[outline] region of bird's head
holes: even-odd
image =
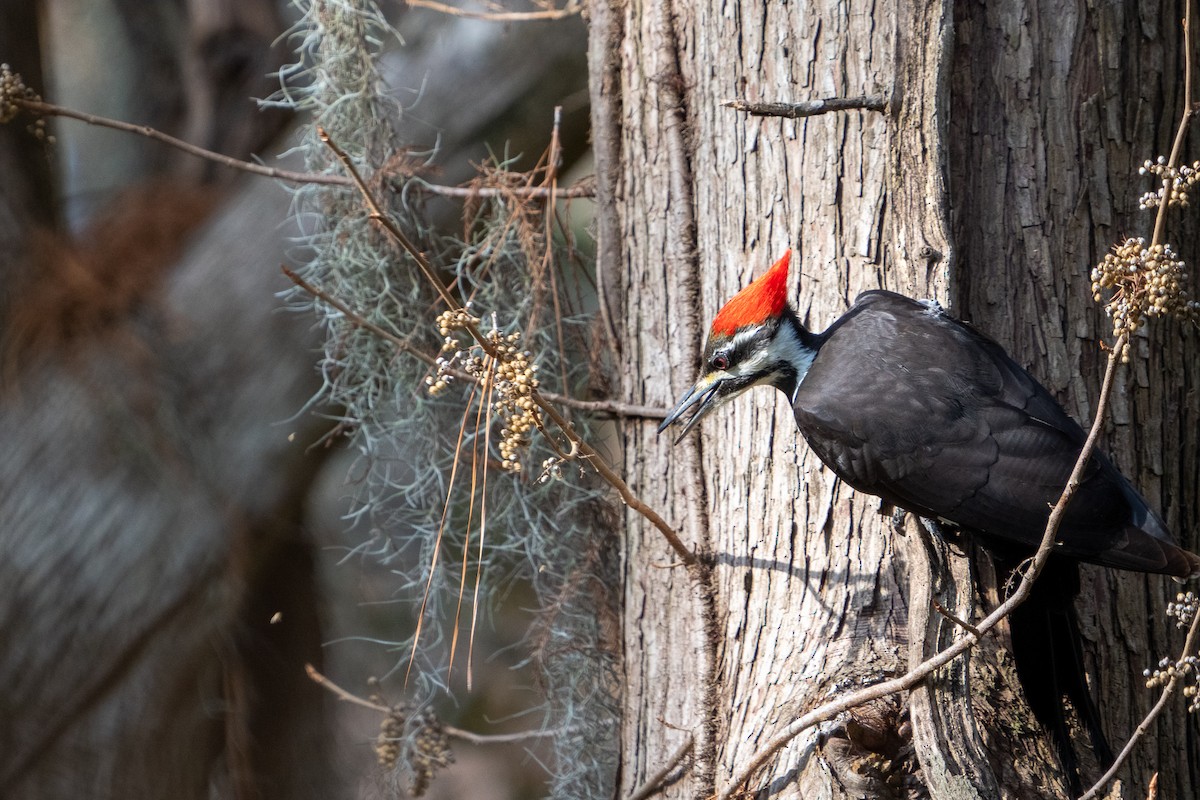
[[[676,442],[685,435],[709,412],[755,385],[768,383],[786,390],[802,378],[815,353],[805,340],[808,334],[800,326],[787,302],[787,280],[790,250],[765,273],[727,302],[714,319],[705,347],[701,376],[659,426],[659,433],[683,419],[691,411]]]

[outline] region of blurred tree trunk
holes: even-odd
[[[1138,196],[1155,186],[1137,173],[1142,161],[1169,154],[1183,106],[1182,0],[1134,4],[1017,3],[956,5],[957,51],[953,62],[950,170],[954,236],[964,268],[956,272],[957,295],[965,316],[1007,345],[1080,420],[1092,417],[1104,360],[1096,347],[1112,326],[1091,299],[1089,271],[1115,243],[1129,236],[1150,236],[1154,212],[1138,211]],[[1118,374],[1103,445],[1162,515],[1182,544],[1196,551],[1200,506],[1200,403],[1196,333],[1172,319],[1151,323],[1135,341],[1132,363]],[[1145,689],[1141,670],[1179,652],[1182,636],[1162,610],[1181,588],[1167,579],[1084,566],[1079,611],[1087,641],[1085,650],[1108,738],[1116,745],[1124,742],[1158,695]],[[1197,724],[1176,701],[1137,750],[1123,776],[1135,797],[1158,770],[1160,796],[1190,797],[1199,778]],[[1200,254],[1196,214],[1187,209],[1168,214],[1166,236],[1194,271]],[[1200,156],[1200,139],[1194,123],[1182,156],[1188,164]],[[1200,26],[1193,20],[1193,57]]]
[[[25,118],[0,130],[0,267],[11,302],[0,324],[0,422],[6,433],[0,461],[0,586],[0,793],[3,798],[338,797],[340,788],[371,776],[337,774],[325,693],[304,675],[304,662],[321,663],[323,641],[313,547],[303,523],[311,477],[326,450],[307,449],[321,420],[295,417],[316,390],[311,319],[280,312],[274,294],[288,285],[278,266],[299,253],[289,194],[271,181],[240,176],[139,138],[69,122],[50,122],[60,141],[49,149],[27,133]],[[271,91],[266,74],[279,63],[273,2],[53,2],[45,38],[34,35],[34,3],[0,4],[0,61],[10,61],[48,101],[157,127],[235,157],[248,158],[279,131],[279,115],[264,115],[247,99]],[[392,61],[401,85],[437,68],[424,90],[420,116],[447,151],[458,153],[485,118],[498,151],[513,130],[526,130],[543,147],[553,118],[547,107],[526,102],[583,80],[581,21],[510,29],[433,13],[427,37],[440,43]],[[38,228],[50,227],[62,198],[77,200],[72,217],[85,222],[98,209],[134,209],[71,240],[49,237],[37,253],[23,247]],[[467,103],[444,53],[468,54],[481,77],[470,84],[490,105]],[[562,132],[570,159],[581,152],[585,113],[566,111]],[[42,85],[38,42],[62,54],[54,69],[65,94]],[[120,190],[156,178],[161,181],[139,205],[128,205]],[[351,742],[375,766],[370,744],[377,727]],[[63,187],[51,181],[47,153],[65,166]],[[504,75],[503,88],[489,87],[486,76]]]
[[[1006,345],[1078,411],[1090,409],[1098,381],[1100,317],[1090,304],[1088,272],[1137,208],[1136,163],[1167,147],[1179,106],[1180,74],[1178,7],[1141,11],[960,3],[848,5],[829,3],[751,6],[596,2],[590,7],[593,122],[600,196],[600,269],[624,349],[619,357],[625,400],[667,406],[694,379],[707,324],[721,303],[793,247],[793,295],[806,325],[823,330],[861,290],[881,287],[940,300]],[[798,435],[785,398],[765,388],[735,402],[674,448],[648,424],[630,423],[625,433],[626,471],[640,495],[673,521],[711,566],[691,578],[654,531],[631,513],[626,548],[626,685],[621,795],[642,784],[692,735],[696,746],[667,797],[702,796],[727,787],[732,776],[789,721],[837,694],[897,674],[958,636],[954,626],[930,611],[932,564],[914,530],[894,531],[876,499],[855,494],[826,471]],[[965,661],[951,665],[911,696],[889,699],[798,737],[750,782],[778,796],[1022,797],[1065,794],[1064,777],[1016,682],[1004,629]],[[1117,458],[1182,533],[1196,523],[1196,395],[1183,366],[1194,362],[1194,337],[1175,345],[1177,325],[1167,322],[1152,332],[1152,361],[1136,368],[1142,379],[1115,407]],[[1108,734],[1119,745],[1154,699],[1141,686],[1140,671],[1181,643],[1160,616],[1170,582],[1089,569],[1079,604],[1093,644],[1089,652]],[[1125,777],[1141,792],[1153,770],[1182,796],[1195,781],[1196,752],[1183,752],[1184,710],[1179,703]],[[727,100],[788,101],[874,94],[889,98],[886,112],[857,110],[796,120],[748,117],[720,105]],[[950,574],[939,600],[962,618],[978,617],[977,583],[996,602],[989,560],[952,549]]]

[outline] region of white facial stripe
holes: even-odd
[[[804,379],[816,355],[815,350],[805,347],[791,326],[785,326],[775,338],[774,347],[775,352],[779,358],[790,363],[795,367],[797,374],[797,386]]]
[[[741,330],[735,333],[730,346],[730,350],[738,350],[758,334],[759,328],[752,327]]]
[[[760,334],[761,328],[747,328],[736,333],[725,349],[730,353],[749,352],[743,360],[733,364],[723,374],[733,377],[753,374],[762,370],[771,358],[771,348],[755,348],[749,343]]]
[[[742,361],[733,365],[724,374],[735,376],[751,375],[767,370],[771,365],[783,362],[792,365],[797,374],[797,385],[803,380],[815,357],[815,351],[805,347],[790,325],[783,324],[775,337],[766,347],[751,351]],[[747,345],[749,340],[755,337],[756,329],[737,332],[729,348],[732,352]]]
[[[804,380],[816,356],[816,350],[804,346],[791,326],[787,326],[776,338],[776,347],[781,356],[795,367],[797,376],[795,388],[790,399],[793,405],[800,387]]]

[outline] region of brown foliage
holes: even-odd
[[[121,193],[83,232],[72,238],[42,230],[31,236],[30,258],[11,296],[21,298],[9,308],[2,341],[4,366],[9,374],[32,359],[69,350],[73,343],[101,336],[146,302],[159,285],[165,271],[178,259],[192,234],[205,222],[220,196],[212,188],[183,188],[162,181],[133,187]]]

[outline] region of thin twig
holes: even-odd
[[[1183,24],[1185,73],[1184,78],[1184,108],[1176,134],[1168,161],[1168,167],[1177,167],[1190,121],[1195,111],[1192,106],[1191,27],[1192,1],[1190,0],[1186,4]],[[1171,181],[1164,178],[1162,194],[1159,205],[1152,237],[1152,246],[1161,243],[1161,238],[1165,225],[1166,211],[1169,204]]]
[[[685,741],[656,772],[651,775],[638,787],[632,793],[626,800],[645,800],[657,793],[664,787],[664,782],[668,776],[693,748],[694,744],[694,737],[689,733]]]
[[[34,114],[75,119],[91,125],[104,127],[138,135],[163,143],[197,157],[217,163],[227,167],[262,176],[295,183],[349,186],[353,184],[344,176],[288,171],[238,159],[208,150],[172,136],[147,125],[139,125],[91,114],[60,106],[40,100],[20,99],[14,98],[13,103]]]
[[[324,128],[317,127],[318,138],[335,154],[359,191],[370,212],[370,218],[382,227],[412,256],[420,271],[449,309],[458,310],[461,306],[438,276],[425,255],[391,219],[384,211],[370,191],[361,175],[351,159],[332,139]],[[470,331],[487,354],[498,359],[500,355],[494,346],[482,336],[474,326],[470,326]]]
[[[694,568],[699,566],[699,560],[682,542],[672,527],[652,508],[641,500],[609,465],[605,459],[575,432],[573,428],[544,397],[535,390],[532,396],[534,401],[578,448],[583,458],[587,460],[602,478],[614,488],[629,507],[640,514],[659,530],[672,548],[687,567]]]
[[[555,106],[551,139],[548,151],[544,185],[551,190],[550,202],[546,204],[544,211],[545,219],[545,249],[543,259],[545,271],[549,273],[551,294],[555,315],[555,327],[559,353],[566,353],[565,339],[562,324],[563,317],[557,283],[553,246],[553,231],[558,183],[558,168],[561,157],[560,146],[561,106]],[[567,359],[559,359],[561,385],[565,387],[569,385],[567,374]]]
[[[539,390],[532,389],[530,398],[578,449],[580,454],[606,482],[616,490],[626,504],[647,519],[664,537],[683,562],[691,568],[700,566],[697,557],[683,543],[673,528],[655,511],[638,497],[600,454],[578,435],[573,428]],[[372,217],[415,261],[420,271],[450,309],[461,310],[462,306],[438,278],[428,259],[381,208],[352,162],[323,129],[318,128],[318,135],[341,161],[358,188]],[[502,361],[501,355],[494,345],[474,324],[467,322],[463,327],[487,355]]]
[[[430,366],[437,367],[437,358],[424,352],[408,341],[366,319],[341,301],[303,278],[283,264],[281,271],[302,290],[339,311],[348,322],[369,331]],[[623,417],[653,419],[664,419],[670,411],[666,408],[627,403],[613,400],[584,400],[551,391],[541,390],[541,395],[551,402],[585,411]],[[447,368],[447,373],[460,380],[477,383],[479,378],[461,370]]]
[[[785,102],[756,102],[743,99],[737,99],[721,104],[736,111],[745,112],[752,116],[766,116],[796,119],[834,112],[853,110],[884,111],[887,107],[887,99],[882,95],[865,95],[852,97],[838,97],[789,103]]]
[[[1084,445],[1059,500],[1051,511],[1043,537],[1029,567],[1012,595],[989,614],[977,627],[978,633],[969,632],[961,639],[930,657],[903,675],[839,697],[814,709],[791,723],[754,756],[748,764],[736,773],[733,780],[719,796],[721,800],[730,800],[776,753],[804,731],[818,724],[832,719],[850,709],[895,693],[909,690],[935,671],[968,650],[1027,598],[1036,579],[1055,547],[1055,536],[1096,444],[1102,426],[1121,351],[1127,336],[1121,335],[1110,352],[1095,417]]]
[[[951,612],[941,603],[935,598],[931,598],[931,602],[934,609],[944,618],[981,639],[983,635],[978,628],[963,620]]]
[[[1139,741],[1147,732],[1185,679],[1185,674],[1176,671],[1165,686],[1159,699],[1135,730],[1110,767],[1090,789],[1079,798],[1079,800],[1092,800],[1097,797],[1105,786],[1112,780],[1128,758]],[[1200,627],[1200,613],[1196,613],[1193,617],[1179,660],[1183,661],[1189,656],[1194,654]]]
[[[341,687],[322,674],[312,664],[305,664],[305,670],[308,677],[322,687],[331,692],[341,700],[355,704],[384,714],[390,714],[392,709],[386,706],[358,696]]]
[[[537,738],[551,737],[562,733],[564,729],[535,730],[504,734],[479,734],[442,723],[438,727],[447,735],[473,744],[484,745],[515,743]],[[305,672],[311,680],[332,693],[341,700],[355,704],[382,714],[391,714],[394,709],[358,696],[338,685],[310,664],[305,664]]]
[[[670,410],[666,408],[627,403],[610,400],[583,400],[548,391],[541,391],[543,397],[555,403],[586,411],[610,414],[617,417],[631,417],[660,420],[665,418]]]
[[[557,20],[567,18],[580,13],[582,5],[576,2],[570,2],[561,9],[548,8],[540,11],[518,12],[477,12],[451,6],[432,0],[403,0],[408,6],[416,8],[425,8],[458,17],[500,22],[514,22],[544,20]]]
[[[344,303],[332,295],[307,281],[294,271],[285,265],[281,265],[281,270],[290,280],[307,293],[317,298],[336,309],[349,321],[356,326],[369,331],[393,344],[399,348],[433,364],[434,360],[419,351],[406,340],[367,320]]]
[[[71,118],[88,124],[143,136],[170,146],[197,157],[234,169],[260,176],[297,184],[329,185],[353,187],[354,181],[345,175],[304,172],[285,170],[235,158],[194,145],[146,125],[139,125],[79,111],[39,100],[11,98],[12,103],[33,114]],[[411,185],[430,194],[454,198],[495,197],[513,195],[530,198],[549,198],[552,192],[546,187],[507,188],[489,187],[458,187],[438,185],[419,180]],[[555,191],[557,199],[569,199],[595,196],[595,187],[586,182]]]

